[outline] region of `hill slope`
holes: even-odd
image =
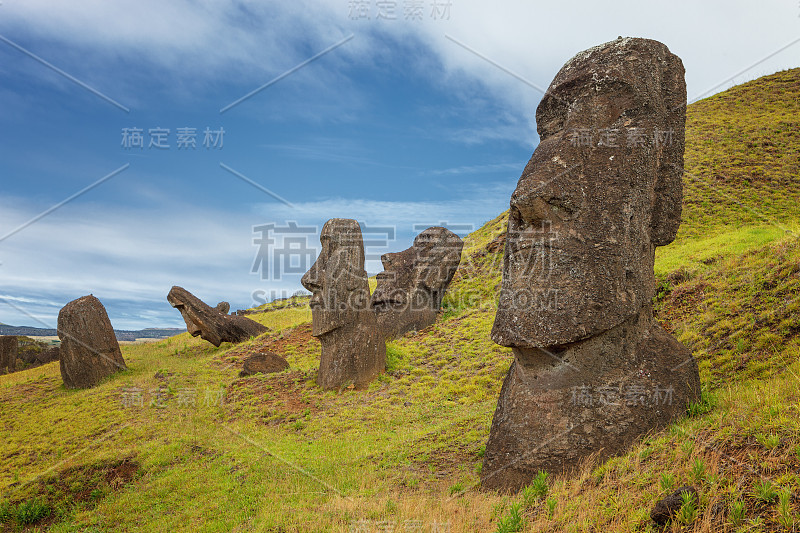
[[[800,68],[756,80],[694,104],[688,108],[684,223],[674,244],[659,250],[657,312],[660,320],[693,350],[699,361],[706,395],[687,418],[602,465],[588,464],[578,479],[550,480],[546,496],[531,491],[514,497],[476,492],[480,462],[501,383],[511,361],[510,352],[488,340],[499,282],[504,214],[467,237],[462,261],[435,326],[387,344],[388,371],[366,391],[323,392],[313,384],[320,348],[310,334],[310,310],[302,306],[268,309],[249,316],[273,328],[270,334],[244,344],[215,347],[184,334],[153,344],[122,347],[129,369],[90,391],[63,390],[56,363],[0,378],[0,417],[4,438],[0,453],[1,518],[8,531],[30,522],[58,531],[492,531],[655,531],[646,516],[657,497],[687,482],[697,486],[702,497],[691,526],[674,525],[673,531],[778,531],[799,515],[800,434],[798,361],[800,354],[800,245],[796,232],[800,218],[800,109]],[[292,369],[279,374],[238,379],[237,371],[247,353],[263,345],[286,356]],[[791,493],[787,499],[771,495],[771,487]]]

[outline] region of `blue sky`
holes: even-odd
[[[261,2],[82,2],[60,5],[44,1],[5,0],[0,7],[0,276],[0,323],[54,327],[58,311],[66,302],[90,292],[102,299],[116,328],[183,326],[180,316],[165,300],[172,284],[182,285],[213,305],[224,298],[236,309],[300,290],[299,272],[252,272],[259,249],[253,227],[268,224],[319,229],[331,217],[355,218],[371,229],[368,270],[377,273],[380,253],[407,248],[420,228],[445,222],[463,229],[476,228],[505,209],[518,177],[536,145],[534,113],[541,94],[562,64],[577,52],[621,35],[660,39],[685,61],[689,98],[707,95],[759,76],[800,64],[800,5],[795,1],[693,3],[629,2],[575,2],[559,6],[531,2],[425,1],[413,17],[411,0],[392,1],[395,19],[379,18],[377,1]],[[219,111],[328,48],[328,52],[225,111]],[[142,128],[145,147],[123,147],[123,128]],[[178,129],[195,128],[195,148],[178,147]],[[169,129],[164,148],[150,147],[149,129]],[[203,147],[204,129],[223,132],[220,146]],[[33,219],[120,168],[119,172],[31,223]],[[315,233],[302,233],[312,251],[320,247]],[[280,249],[282,236],[273,236],[273,250]],[[57,73],[32,55],[63,71]]]

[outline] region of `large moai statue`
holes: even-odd
[[[318,338],[323,346],[317,382],[323,389],[339,389],[352,383],[357,388],[363,388],[385,369],[385,344],[374,313],[370,307],[370,296],[366,272],[364,268],[365,256],[361,230],[356,220],[335,218],[325,222],[320,237],[322,249],[315,263],[301,280],[302,285],[312,293],[310,304],[312,312],[312,335]]]
[[[185,289],[179,286],[173,286],[167,296],[167,300],[174,308],[178,309],[184,319],[188,332],[194,337],[199,336],[217,347],[223,342],[240,343],[269,331],[267,327],[244,316],[228,315],[230,305],[226,302],[221,302],[215,307],[211,307]]]
[[[71,301],[58,312],[57,331],[61,341],[59,357],[61,374],[64,385],[68,388],[88,388],[96,386],[103,379],[116,372],[127,369],[119,345],[105,308],[96,297],[90,295]]]
[[[686,94],[682,61],[658,41],[635,38],[619,39],[579,53],[561,68],[537,108],[536,117],[540,143],[524,170],[511,199],[499,306],[491,336],[496,343],[513,348],[514,360],[506,377],[492,423],[481,475],[483,488],[515,491],[528,484],[540,469],[554,474],[576,468],[594,452],[601,460],[628,448],[636,439],[684,414],[688,403],[700,397],[698,367],[690,352],[654,321],[651,302],[654,294],[654,250],[673,241],[680,223]]]
[[[454,233],[442,227],[432,227],[423,231],[416,237],[412,246],[400,252],[384,254],[381,258],[385,270],[377,275],[377,285],[370,304],[377,314],[378,323],[386,338],[392,338],[400,336],[407,332],[422,329],[434,323],[446,290],[450,283],[460,263],[463,241]]]

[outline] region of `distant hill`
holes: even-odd
[[[146,328],[141,330],[114,330],[118,340],[123,341],[132,341],[143,338],[167,338],[184,332],[185,328]],[[38,328],[27,326],[11,326],[0,323],[0,335],[14,335],[34,337],[48,337],[57,336],[57,329]]]

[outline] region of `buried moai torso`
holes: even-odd
[[[513,349],[514,360],[504,383],[492,425],[482,471],[482,486],[513,491],[527,484],[540,469],[554,473],[574,468],[595,452],[602,459],[627,447],[639,436],[678,417],[699,393],[699,373],[690,352],[653,321],[651,303],[655,284],[653,269],[655,247],[672,242],[680,224],[686,92],[682,62],[662,44],[651,40],[627,38],[613,41],[578,54],[559,71],[537,109],[537,126],[541,140],[512,194],[500,297],[491,339]]]
[[[381,259],[385,270],[377,276],[377,287],[371,299],[371,306],[375,310],[380,328],[387,338],[397,337],[409,331],[422,329],[434,323],[446,289],[459,265],[463,241],[455,234],[443,227],[432,227],[423,231],[415,238],[413,246],[400,252],[384,254]]]
[[[376,318],[369,305],[369,288],[364,263],[365,259],[363,242],[359,225],[354,219],[331,219],[324,225],[320,237],[322,249],[315,263],[302,279],[302,285],[312,293],[310,304],[312,312],[312,335],[318,338],[323,346],[317,383],[325,389],[336,389],[350,384],[363,388],[385,368],[385,345],[377,324]]]

